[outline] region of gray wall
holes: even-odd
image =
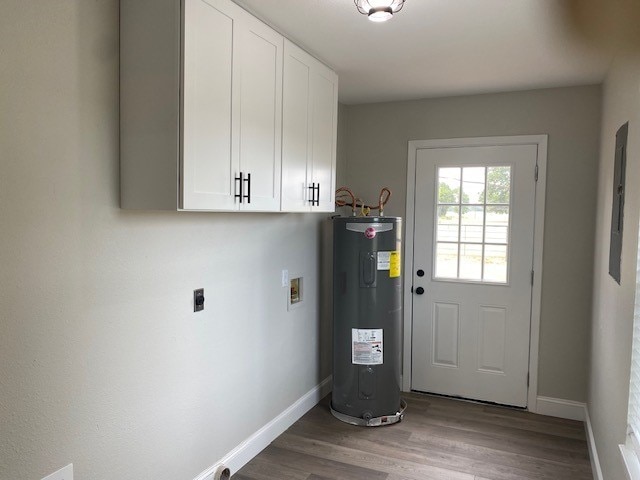
[[[380,188],[385,185],[393,189],[393,196],[386,210],[387,214],[404,216],[406,191],[407,144],[408,140],[531,134],[548,134],[549,138],[540,348],[539,369],[539,395],[579,401],[586,401],[589,321],[591,314],[592,261],[597,165],[599,146],[601,90],[599,86],[587,86],[495,94],[352,106],[348,106],[347,184],[368,202],[375,202]]]
[[[634,58],[618,58],[610,70],[604,85],[603,101],[602,146],[600,157],[594,278],[593,321],[591,332],[591,360],[588,407],[604,478],[608,480],[625,480],[626,476],[618,445],[624,443],[626,434],[627,415],[636,278],[636,259],[638,243],[638,224],[640,212],[640,93],[640,57]],[[620,286],[609,276],[608,270],[615,142],[615,135],[618,128],[627,121],[629,122],[622,260]]]
[[[206,214],[121,211],[118,206],[118,0],[1,1],[0,6],[0,138],[2,165],[0,180],[0,479],[37,479],[73,461],[76,479],[191,479],[293,403],[331,372],[327,326],[318,316],[323,215],[265,214]],[[281,287],[281,268],[304,275],[307,305],[288,314],[286,307],[286,288]],[[197,314],[192,313],[192,289],[206,288],[206,310]]]

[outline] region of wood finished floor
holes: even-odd
[[[434,396],[415,394],[402,394],[409,404],[404,420],[396,425],[373,428],[351,426],[335,419],[329,411],[329,396],[324,399],[231,478],[234,480],[418,480],[435,479],[440,480],[593,479],[583,423],[533,414],[517,410],[460,401]]]

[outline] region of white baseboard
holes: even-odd
[[[548,397],[538,396],[536,400],[536,409],[535,413],[543,415],[551,416],[568,419],[581,421],[585,421],[586,404],[585,403],[562,399]]]
[[[593,431],[587,407],[585,407],[585,427],[587,435],[587,441],[589,450],[589,454],[592,468],[593,476],[594,480],[603,480],[603,476],[596,448],[595,440]]]
[[[213,480],[216,469],[222,464],[229,468],[233,475],[307,412],[312,408],[326,395],[331,391],[331,375],[322,381],[276,417],[244,441],[239,444],[219,461],[194,478],[194,480]]]
[[[585,425],[589,454],[592,470],[594,480],[603,480],[603,476],[596,447],[594,435],[588,411],[587,405],[584,403],[567,400],[548,397],[543,397],[537,396],[536,413],[540,414],[569,419],[583,421]]]

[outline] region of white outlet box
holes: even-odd
[[[289,274],[288,270],[282,270],[282,279],[281,284],[282,282],[282,287],[289,287]]]
[[[42,479],[43,480],[73,480],[73,464],[70,464]]]

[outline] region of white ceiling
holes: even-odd
[[[339,96],[342,103],[354,104],[467,94],[510,91],[550,87],[601,83],[609,61],[603,55],[590,51],[569,35],[564,26],[560,0],[407,0],[404,9],[387,22],[376,24],[357,12],[352,0],[234,0],[336,70],[339,76]]]

